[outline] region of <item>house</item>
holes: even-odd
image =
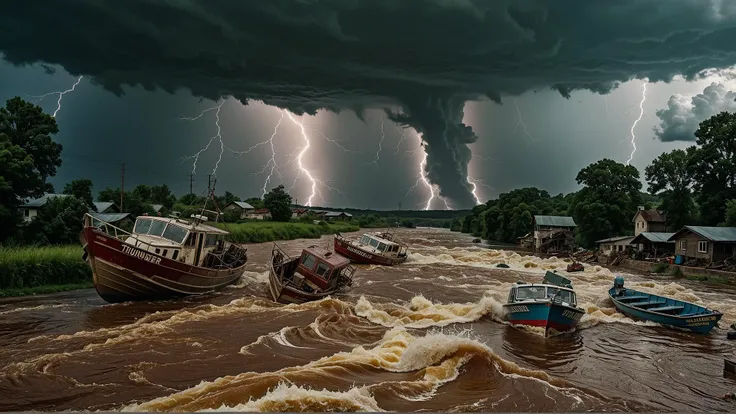
[[[532,233],[528,233],[523,236],[517,238],[517,241],[520,247],[527,249],[531,249],[533,247],[534,241],[533,235]]]
[[[152,204],[151,206],[154,212],[159,213],[160,213],[160,211],[164,206],[161,204]]]
[[[125,227],[132,228],[133,223],[133,219],[129,213],[108,213],[90,212],[89,214],[93,217],[92,221],[92,225],[97,227],[104,226],[103,222],[111,224],[117,227]],[[108,231],[111,229],[107,229]]]
[[[30,222],[33,218],[37,216],[40,208],[45,205],[48,200],[55,197],[67,197],[71,195],[65,194],[56,194],[50,193],[42,196],[36,199],[32,199],[28,201],[19,207],[19,210],[23,216],[24,222]]]
[[[238,211],[240,212],[240,218],[246,218],[248,214],[254,211],[256,209],[248,203],[241,201],[233,201],[225,206],[225,210]]]
[[[631,244],[636,246],[639,251],[644,253],[653,255],[654,257],[658,257],[666,253],[674,253],[675,247],[675,241],[668,241],[675,233],[649,232],[642,232],[631,241]]]
[[[117,213],[120,211],[119,210],[116,205],[112,202],[93,202],[97,212],[100,213]]]
[[[292,219],[297,219],[302,217],[306,215],[311,212],[307,209],[301,208],[295,208],[293,209],[292,210]]]
[[[640,205],[632,220],[635,225],[635,230],[634,235],[637,236],[643,232],[666,232],[666,216],[663,212],[656,210],[644,210],[643,206]]]
[[[667,241],[674,241],[675,254],[683,256],[687,259],[697,259],[697,261],[706,263],[715,262],[720,262],[733,256],[736,252],[736,227],[717,227],[695,226],[686,226],[671,236]]]
[[[623,252],[626,248],[630,246],[635,237],[633,236],[619,236],[615,237],[599,240],[595,242],[598,246],[599,250],[605,255],[610,256],[615,253],[619,252]]]
[[[245,218],[250,219],[265,220],[269,220],[272,218],[271,214],[269,210],[264,208],[265,209],[256,209],[251,211],[247,213]]]
[[[577,226],[572,217],[566,216],[557,216],[535,215],[533,219],[534,221],[534,252],[556,252],[571,251],[574,244],[574,231]]]
[[[342,212],[328,212],[323,215],[325,220],[332,221],[349,221],[352,219],[352,215],[348,213]]]

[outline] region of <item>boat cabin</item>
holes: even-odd
[[[350,265],[349,259],[334,253],[328,249],[312,246],[303,250],[299,262],[296,272],[293,276],[292,281],[296,286],[301,288],[308,287],[312,292],[320,290],[326,290],[335,284],[343,269]]]
[[[183,219],[148,216],[139,216],[136,220],[133,231],[124,242],[155,254],[190,265],[210,267],[212,263],[206,263],[208,256],[212,261],[214,256],[207,254],[224,251],[224,239],[228,232],[215,227],[203,224],[194,224]]]
[[[510,291],[508,299],[508,303],[545,301],[549,300],[562,303],[572,307],[576,306],[576,293],[571,289],[554,285],[540,284],[516,284]]]
[[[407,246],[403,244],[395,242],[379,235],[367,233],[362,236],[358,242],[361,249],[372,253],[390,257],[398,257],[405,256],[407,251]]]

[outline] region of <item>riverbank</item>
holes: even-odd
[[[671,276],[675,278],[681,278],[712,283],[719,283],[732,284],[736,283],[736,273],[719,270],[693,267],[662,263],[656,263],[627,259],[623,259],[619,265],[613,266],[607,266],[612,270],[619,268],[623,268],[646,273],[651,273]]]
[[[67,246],[29,246],[9,248],[0,246],[0,297],[8,297],[57,292],[91,287],[92,274],[90,268],[82,259],[82,250],[80,246],[74,245]]]
[[[230,232],[227,240],[237,243],[259,243],[282,240],[307,239],[319,238],[323,235],[330,234],[334,234],[338,232],[353,232],[361,229],[357,224],[346,222],[322,222],[318,224],[295,222],[279,222],[267,221],[255,222],[236,223],[218,223],[217,226]]]

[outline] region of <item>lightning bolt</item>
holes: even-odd
[[[471,176],[467,176],[467,182],[472,185],[472,190],[471,192],[475,199],[477,205],[483,204],[480,199],[476,192],[477,190],[477,186],[475,182],[469,177]]]
[[[380,158],[380,153],[382,149],[382,145],[384,141],[385,137],[384,128],[384,120],[385,119],[381,118],[381,139],[380,139],[377,151],[373,160],[373,161],[370,163],[378,165],[377,164]]]
[[[220,120],[219,116],[221,108],[225,102],[223,98],[219,105],[203,110],[197,117],[182,117],[179,119],[190,121],[194,121],[202,117],[208,112],[215,110],[215,115],[216,119],[215,124],[217,128],[217,133],[210,138],[206,146],[193,155],[188,157],[184,157],[183,160],[194,159],[193,165],[192,174],[196,173],[197,162],[200,155],[208,149],[216,138],[220,143],[220,152],[219,157],[212,171],[212,175],[216,175],[216,172],[222,159],[225,147],[221,134]]]
[[[400,139],[399,140],[397,144],[396,149],[394,153],[394,155],[398,154],[400,147],[403,141],[405,140],[406,136],[406,128],[402,128],[397,125],[396,124],[396,128],[401,131]]]
[[[307,201],[306,206],[311,207],[313,198],[317,195],[317,182],[312,175],[309,170],[305,168],[302,162],[302,158],[308,150],[310,146],[310,141],[302,122],[297,121],[289,112],[282,108],[283,113],[287,115],[290,120],[295,124],[300,127],[302,137],[305,142],[305,145],[298,155],[296,160],[299,168],[299,172],[294,181],[294,185],[302,173],[311,181],[311,192]]]
[[[262,196],[266,196],[267,192],[266,188],[272,177],[275,169],[278,173],[277,166],[275,159],[276,154],[273,142],[274,138],[278,131],[279,126],[280,126],[284,116],[284,112],[282,112],[278,122],[275,127],[273,133],[267,142],[270,142],[271,152],[272,150],[272,156],[269,160],[264,168],[264,172],[270,163],[271,167],[269,174],[264,182],[262,190]]]
[[[310,127],[305,127],[311,129],[309,130],[318,134],[324,138],[327,141],[333,144],[339,148],[344,152],[349,153],[359,153],[359,151],[352,150],[344,147],[338,141],[331,138],[321,131]]]
[[[57,113],[61,110],[61,103],[64,95],[68,93],[73,92],[82,80],[83,76],[79,76],[77,80],[72,86],[72,87],[64,91],[60,91],[50,92],[42,95],[32,96],[30,97],[37,98],[37,102],[39,102],[46,97],[52,95],[58,95],[57,105],[57,109],[53,112],[52,117],[56,117]]]
[[[424,209],[425,211],[431,209],[431,205],[434,198],[439,198],[445,205],[446,209],[451,210],[449,204],[446,199],[438,195],[435,188],[426,177],[425,168],[427,164],[427,155],[424,151],[422,159],[419,165],[419,176],[414,185],[410,187],[404,197],[408,196],[413,191],[422,183],[428,188],[430,195],[426,202]],[[419,146],[414,152],[414,153],[422,147],[423,139],[419,133],[415,131],[415,134],[418,140]]]
[[[518,117],[518,120],[512,132],[515,132],[520,125],[523,129],[524,135],[531,139],[533,143],[536,139],[530,134],[524,121],[523,120],[522,113],[520,109],[516,100],[517,99],[513,99],[513,100]]]
[[[639,105],[640,111],[639,117],[635,120],[631,127],[630,131],[631,137],[631,143],[633,147],[629,158],[626,163],[627,166],[629,166],[637,149],[635,141],[636,139],[635,135],[634,130],[638,122],[642,119],[644,112],[643,106],[646,99],[646,91],[647,81],[644,81],[642,85],[642,98]]]

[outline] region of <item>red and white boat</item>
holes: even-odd
[[[395,265],[403,262],[408,258],[407,245],[396,240],[392,234],[387,232],[364,233],[360,239],[351,240],[339,234],[335,234],[334,241],[335,251],[356,263],[382,265]]]
[[[88,214],[84,216],[84,228],[79,237],[85,252],[83,257],[92,269],[94,287],[103,299],[112,303],[139,300],[153,300],[205,294],[221,289],[239,279],[243,274],[247,259],[247,249],[224,241],[227,231],[201,223],[207,217],[197,216],[192,220],[147,216],[137,217],[132,234]]]
[[[302,303],[322,299],[352,285],[352,277],[355,271],[355,267],[351,265],[348,259],[325,248],[321,248],[314,245],[304,249],[299,257],[290,257],[274,242],[269,270],[269,288],[274,301],[287,304],[292,303]]]

